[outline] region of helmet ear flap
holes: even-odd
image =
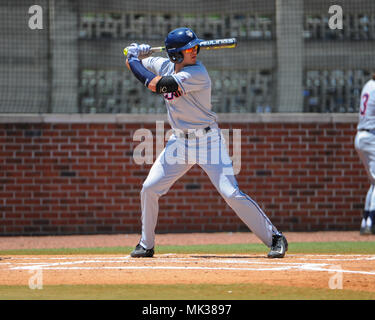
[[[173,63],[180,63],[182,62],[184,58],[182,52],[175,52],[177,53],[169,54],[168,52],[168,55],[170,59]]]
[[[177,54],[176,52],[177,63],[179,63],[183,62],[184,58],[184,57],[182,52],[178,52]]]

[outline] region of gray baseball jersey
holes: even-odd
[[[212,126],[217,120],[217,115],[212,111],[211,98],[211,81],[207,71],[203,64],[199,60],[195,65],[186,66],[176,74],[174,69],[175,65],[168,59],[160,57],[150,57],[142,60],[143,65],[150,71],[159,76],[171,76],[175,79],[182,91],[178,91],[164,94],[164,98],[166,105],[169,122],[172,128],[186,131],[189,129],[198,129]]]
[[[359,122],[357,128],[358,130],[363,129],[375,129],[375,81],[370,79],[365,85],[362,90],[361,97],[359,117]]]

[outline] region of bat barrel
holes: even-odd
[[[205,41],[200,44],[201,48],[208,49],[218,49],[229,48],[233,48],[237,46],[237,42],[236,38],[226,38],[228,39],[223,39],[209,40]]]

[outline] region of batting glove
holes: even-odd
[[[132,43],[128,48],[127,46],[128,51],[127,56],[128,59],[133,58],[138,58],[138,57],[140,53],[140,49],[139,51],[140,46],[136,43]]]
[[[139,56],[148,56],[150,53],[151,46],[146,44],[141,44],[139,47]]]

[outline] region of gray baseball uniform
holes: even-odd
[[[211,82],[207,70],[199,61],[193,65],[186,66],[178,73],[174,72],[174,64],[167,59],[159,57],[150,57],[142,60],[143,65],[156,75],[165,76],[173,76],[182,91],[164,94],[170,126],[176,131],[171,136],[165,148],[157,158],[144,182],[141,194],[142,220],[142,235],[140,243],[144,248],[149,249],[154,248],[155,238],[155,231],[158,214],[158,198],[167,193],[171,186],[196,163],[207,173],[211,181],[228,204],[242,220],[267,246],[271,247],[273,234],[280,234],[256,202],[238,188],[231,161],[227,151],[224,139],[218,127],[216,114],[211,110]],[[194,138],[186,137],[185,132],[195,130]],[[180,130],[185,131],[181,135]]]
[[[366,196],[363,217],[361,224],[361,230],[367,227],[367,228],[371,229],[375,211],[375,80],[370,80],[364,86],[361,94],[361,98],[359,116],[359,120],[357,128],[357,133],[355,139],[355,147],[364,166],[371,184]]]

